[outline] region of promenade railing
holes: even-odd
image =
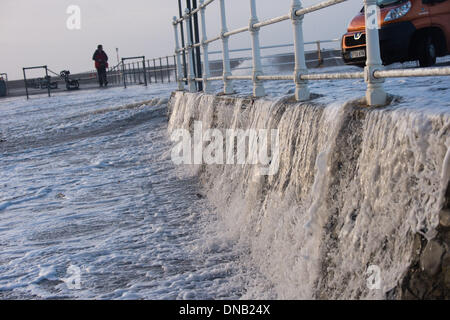
[[[258,97],[265,96],[264,81],[285,80],[292,80],[295,85],[295,97],[297,101],[307,101],[311,98],[307,82],[313,80],[364,79],[367,85],[366,94],[367,104],[371,106],[385,105],[387,101],[387,94],[383,87],[384,78],[399,77],[450,76],[450,67],[441,67],[414,69],[402,69],[386,70],[382,64],[378,28],[378,11],[377,0],[365,0],[366,44],[366,65],[363,72],[354,72],[323,73],[317,74],[309,73],[306,65],[303,32],[304,15],[348,1],[349,0],[330,0],[319,3],[306,8],[303,8],[300,0],[293,0],[288,14],[259,22],[257,14],[256,0],[249,0],[251,14],[248,26],[229,31],[227,25],[227,18],[225,4],[225,0],[200,0],[200,5],[194,10],[186,9],[184,17],[179,18],[173,17],[178,89],[185,90],[185,81],[188,85],[189,92],[196,92],[196,82],[203,82],[203,92],[212,92],[211,81],[223,81],[225,95],[234,93],[233,80],[249,80],[253,82],[253,96]],[[293,43],[295,60],[293,75],[264,75],[261,60],[260,30],[264,27],[282,22],[290,19],[293,25],[294,37]],[[231,75],[229,37],[246,32],[250,32],[252,40],[252,75]],[[206,13],[206,8],[215,1],[219,1],[221,28],[220,34],[211,38],[207,38]],[[211,71],[209,67],[209,44],[218,41],[222,41],[222,52],[223,74],[219,77],[211,77]],[[194,67],[195,63],[194,48],[202,47],[204,68],[202,78],[196,78]],[[192,37],[191,22],[192,17],[200,13],[202,40],[195,44]],[[186,32],[187,44],[184,48],[180,48],[179,33],[179,26],[186,21]],[[183,77],[183,66],[181,62],[183,52],[187,52],[187,78]]]

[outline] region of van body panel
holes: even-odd
[[[394,9],[400,8],[409,1],[403,0],[380,8],[380,27],[379,32],[381,56],[384,64],[396,62],[402,62],[416,59],[418,54],[418,48],[421,44],[419,40],[426,34],[432,34],[433,39],[438,43],[439,50],[438,55],[444,55],[448,53],[450,46],[450,0],[409,0],[411,7],[409,11],[403,16],[397,19],[389,21],[385,20],[390,11]],[[365,26],[364,7],[352,20],[348,27],[348,32],[342,37],[342,54],[344,61],[348,64],[354,64],[363,65],[365,62],[365,56],[361,56],[361,51],[365,49],[366,44],[365,39]],[[358,54],[352,54],[356,52],[357,50]]]

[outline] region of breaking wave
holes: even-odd
[[[169,131],[184,128],[192,130],[194,121],[201,121],[204,129],[278,129],[280,137],[280,168],[275,176],[259,177],[256,166],[246,165],[227,166],[221,165],[191,167],[200,178],[206,196],[215,207],[220,217],[214,229],[215,236],[234,241],[235,245],[245,248],[242,259],[255,268],[267,282],[256,281],[250,285],[244,298],[261,298],[262,292],[268,292],[263,298],[298,299],[310,298],[339,299],[373,299],[384,298],[398,286],[410,267],[413,259],[416,234],[431,240],[436,234],[443,197],[449,179],[450,116],[446,114],[428,114],[389,107],[382,109],[368,109],[361,107],[357,101],[327,105],[294,103],[288,97],[273,101],[212,96],[177,92],[169,104]],[[377,266],[381,271],[381,290],[370,290],[367,284],[367,272],[370,266]]]

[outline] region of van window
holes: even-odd
[[[377,0],[377,4],[380,8],[395,4],[400,3],[405,1],[403,0]]]

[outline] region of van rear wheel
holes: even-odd
[[[436,62],[436,58],[437,54],[436,53],[437,49],[432,36],[431,35],[427,35],[422,38],[419,46],[419,50],[418,55],[420,67],[429,67],[435,64]]]

